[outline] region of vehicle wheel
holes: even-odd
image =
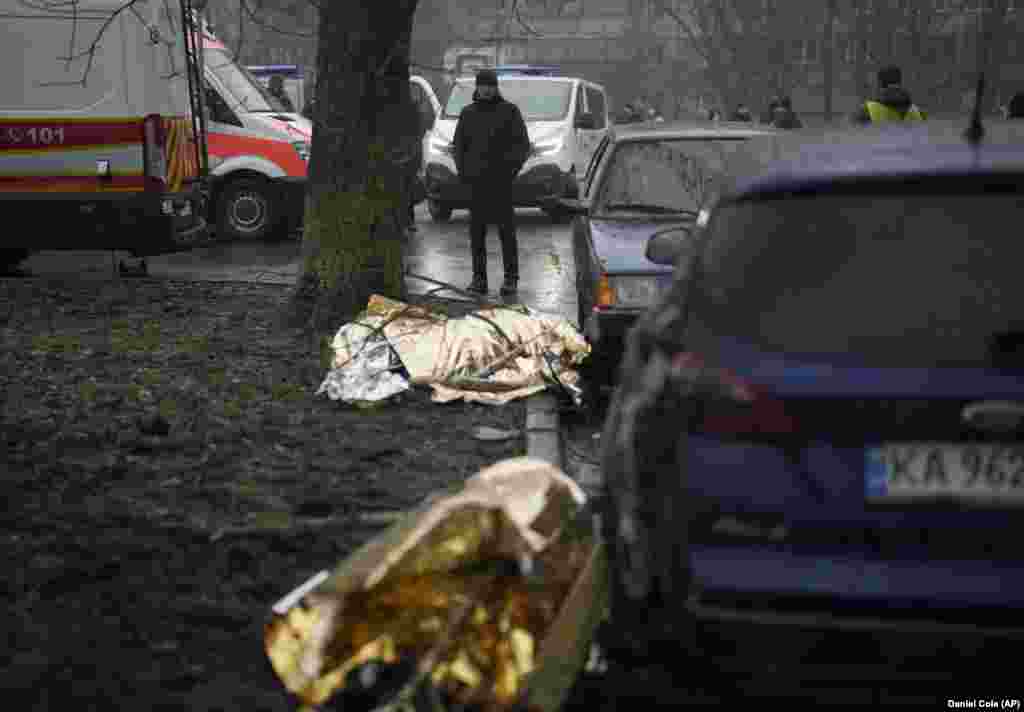
[[[265,180],[258,178],[239,178],[228,183],[222,190],[217,201],[217,230],[222,239],[234,241],[257,241],[267,239],[274,234],[280,222],[279,210],[272,186]]]
[[[451,206],[432,199],[428,199],[428,210],[431,217],[435,222],[447,222],[451,217],[453,210]]]
[[[0,273],[7,274],[17,272],[18,265],[31,254],[30,250],[22,248],[6,248],[0,250]]]

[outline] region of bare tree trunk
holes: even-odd
[[[290,317],[322,334],[350,319],[364,307],[369,296],[375,292],[400,299],[403,291],[402,261],[409,186],[420,159],[419,119],[409,91],[409,48],[416,0],[348,0],[322,4],[318,34],[317,95],[303,249],[304,270],[297,282]]]
[[[898,25],[898,8],[893,0],[873,0],[872,33],[874,53],[880,65],[896,62],[895,51],[895,41]]]
[[[789,88],[789,55],[788,40],[781,36],[777,41],[775,49],[776,55],[776,61],[778,69],[776,80],[775,95],[782,95],[788,94]]]
[[[854,76],[858,99],[863,100],[867,98],[866,63],[866,54],[867,48],[866,35],[865,0],[853,0],[852,7],[854,14],[854,21],[855,63]]]
[[[924,10],[917,4],[911,3],[908,7],[908,23],[910,35],[910,52],[913,62],[912,66],[907,68],[911,86],[922,87],[924,64],[923,52],[924,48],[922,15]]]
[[[834,53],[834,29],[836,10],[836,0],[827,0],[823,47],[822,47],[824,66],[824,112],[826,122],[831,123],[833,116]]]
[[[983,0],[981,7],[981,31],[979,53],[979,71],[985,73],[987,89],[982,109],[983,113],[991,113],[996,109],[1003,90],[1002,69],[1006,55],[1006,45],[1008,38],[1008,0]]]

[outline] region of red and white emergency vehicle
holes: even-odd
[[[209,26],[204,24],[204,69],[206,93],[208,143],[212,188],[211,219],[226,239],[262,239],[274,234],[288,234],[301,225],[305,203],[308,161],[312,142],[312,121],[298,113],[288,111],[266,86],[271,75],[280,73],[295,88],[301,85],[302,73],[295,65],[254,66],[259,75],[235,62],[231,50],[216,38]],[[428,129],[440,112],[441,106],[431,84],[421,76],[410,77],[411,95]],[[305,98],[300,94],[294,94],[292,100]]]
[[[0,208],[7,226],[0,234],[0,266],[6,268],[41,249],[121,249],[139,256],[191,249],[207,240],[202,172],[205,159],[200,121],[199,73],[194,36],[183,30],[191,13],[189,0],[136,0],[126,12],[124,0],[78,0],[73,3],[28,3],[21,0],[0,0],[0,56],[4,69],[0,74]]]
[[[261,240],[272,236],[289,234],[301,225],[312,135],[312,122],[298,114],[289,112],[251,73],[235,61],[231,50],[217,39],[207,24],[203,23],[203,65],[208,153],[210,161],[211,197],[209,216],[221,238],[228,240]]]

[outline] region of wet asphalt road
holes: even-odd
[[[245,281],[292,284],[300,269],[298,238],[271,243],[238,243],[213,246],[180,253],[147,258],[149,276],[163,278],[226,281]],[[539,210],[518,210],[520,254],[520,300],[536,309],[575,318],[575,302],[572,252],[568,225],[556,225]],[[417,230],[410,239],[407,252],[407,270],[464,288],[472,278],[468,239],[468,212],[456,211],[448,223],[433,223],[422,204],[417,210]],[[130,266],[137,262],[127,253],[96,251],[48,251],[35,254],[21,264],[33,274],[50,277],[73,274],[109,278],[116,260],[124,259]],[[489,282],[495,293],[503,278],[499,239],[492,227],[488,237]],[[436,285],[410,278],[407,285],[414,294],[436,289]]]

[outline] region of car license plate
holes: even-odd
[[[867,499],[877,501],[926,501],[930,499],[960,499],[992,504],[1024,504],[1024,444],[1005,444],[891,443],[866,450],[865,487]]]

